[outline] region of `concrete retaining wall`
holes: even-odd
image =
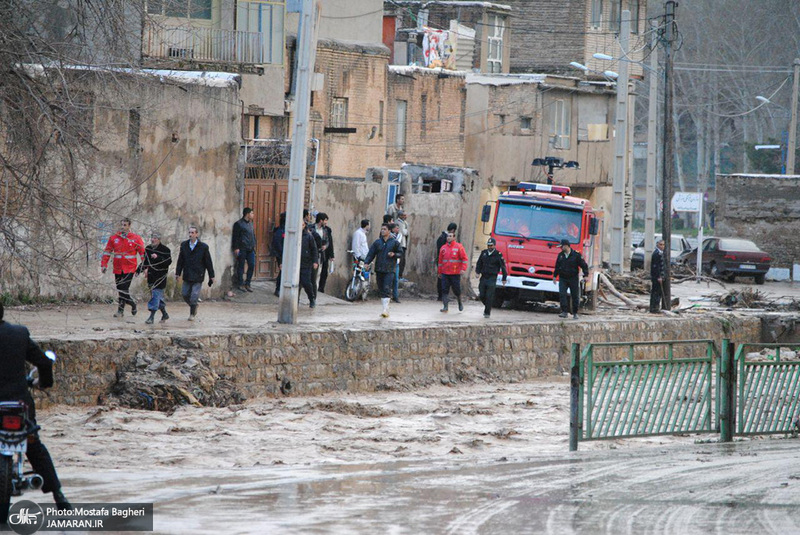
[[[117,370],[130,362],[138,351],[155,352],[173,344],[207,354],[216,371],[234,381],[246,396],[280,395],[280,379],[290,378],[293,394],[312,395],[334,392],[360,392],[480,379],[503,381],[519,381],[565,372],[570,366],[570,345],[574,342],[648,341],[731,337],[735,341],[760,341],[761,321],[757,318],[647,319],[635,321],[541,323],[535,324],[505,324],[394,328],[381,330],[313,330],[184,337],[162,337],[77,341],[41,340],[43,348],[53,349],[60,355],[56,372],[56,385],[48,398],[39,403],[97,404],[115,382]]]

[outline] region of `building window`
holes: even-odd
[[[395,149],[399,151],[406,151],[406,131],[407,109],[407,101],[401,100],[396,100],[396,130]]]
[[[334,97],[331,103],[330,126],[334,128],[347,128],[348,103],[348,98],[340,98]]]
[[[603,13],[603,0],[592,0],[591,7],[591,28],[596,29],[602,29]]]
[[[502,114],[497,114],[496,117],[497,117],[497,121],[496,130],[501,134],[503,134],[505,129],[506,119],[506,115]]]
[[[505,23],[505,18],[493,14],[490,18],[488,41],[488,52],[487,56],[488,72],[493,73],[501,73],[503,70],[503,39]]]
[[[634,35],[639,33],[639,24],[640,4],[640,0],[629,0],[629,8],[631,15],[630,17],[631,31]]]
[[[151,14],[162,15],[170,17],[199,19],[210,20],[212,17],[212,0],[147,0],[147,13]]]
[[[556,100],[552,108],[552,127],[551,142],[554,148],[559,149],[569,149],[571,145],[570,143],[571,129],[571,110],[569,101],[561,100]]]
[[[260,63],[282,64],[284,48],[284,6],[282,2],[266,2],[254,1],[250,2],[241,0],[236,2],[236,30],[250,33],[239,37],[240,41],[235,45],[241,48],[258,48],[257,43],[261,42],[263,46],[257,57],[261,57]]]
[[[131,155],[134,156],[138,154],[140,147],[140,135],[141,119],[139,110],[134,108],[129,110],[128,139],[128,145]]]
[[[619,33],[620,29],[621,11],[621,0],[610,0],[611,4],[611,13],[609,19],[609,25],[608,30],[614,32]]]
[[[521,117],[520,122],[520,129],[526,132],[529,132],[531,129],[532,122],[530,117]]]
[[[379,100],[379,117],[378,134],[379,138],[383,138],[384,120],[384,102]]]

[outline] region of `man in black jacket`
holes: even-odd
[[[397,259],[402,257],[402,248],[397,240],[392,237],[388,224],[382,224],[380,232],[380,238],[375,241],[370,248],[365,261],[365,265],[370,265],[374,259],[375,263],[374,271],[376,274],[377,282],[383,307],[381,317],[388,318],[389,314],[388,308],[390,299],[392,294],[395,271],[397,266]]]
[[[663,306],[663,287],[664,261],[664,254],[665,244],[664,240],[658,240],[655,248],[651,257],[651,287],[649,312],[659,314]]]
[[[496,243],[494,238],[487,239],[487,249],[482,251],[476,266],[476,273],[480,274],[479,291],[480,299],[484,305],[484,317],[489,319],[491,312],[495,292],[498,273],[502,272],[502,282],[505,287],[507,279],[507,271],[504,259],[502,255],[495,247]]]
[[[30,337],[28,329],[21,325],[14,325],[4,321],[4,307],[0,302],[0,401],[24,401],[28,408],[28,415],[31,421],[36,424],[35,404],[28,388],[26,374],[26,361],[37,367],[39,372],[39,386],[46,389],[53,385],[52,361],[44,354],[38,345]],[[53,493],[54,500],[59,509],[71,509],[70,505],[61,490],[61,484],[48,451],[36,432],[28,436],[26,456],[33,470],[43,478],[44,483],[42,489],[44,493]],[[5,523],[7,511],[1,511],[0,516],[0,523]]]
[[[319,278],[318,291],[324,293],[327,279],[329,274],[330,264],[334,259],[334,249],[331,229],[328,226],[328,215],[323,212],[319,212],[316,217],[315,231],[321,240],[318,242],[320,258]]]
[[[315,308],[316,292],[313,283],[313,272],[318,268],[319,254],[317,243],[313,234],[312,225],[306,225],[303,229],[301,240],[300,273],[299,272],[300,284],[306,293],[309,300],[309,304],[310,308]]]
[[[166,310],[164,295],[168,273],[168,269],[172,262],[170,249],[161,242],[159,233],[153,232],[151,236],[151,244],[146,247],[144,260],[138,268],[138,272],[145,272],[148,285],[151,291],[151,298],[148,303],[149,317],[144,323],[153,324],[156,311],[161,310],[161,323],[165,322],[169,317]]]
[[[572,312],[574,320],[578,318],[577,309],[578,311],[580,288],[579,269],[583,271],[584,277],[588,276],[589,268],[585,261],[579,253],[571,249],[570,242],[566,239],[562,239],[560,243],[562,251],[557,257],[554,274],[554,279],[557,277],[559,281],[559,288],[561,312],[559,317],[566,318],[569,314],[569,300],[567,296],[567,290],[569,290],[572,304]]]
[[[251,281],[253,276],[255,265],[255,260],[256,240],[253,222],[255,215],[250,207],[244,208],[242,218],[234,223],[232,234],[232,248],[234,256],[236,260],[234,285],[241,291],[254,292],[251,288]],[[244,278],[244,265],[246,261],[248,267],[246,281]]]
[[[199,295],[205,278],[205,272],[208,271],[209,277],[209,286],[213,285],[215,275],[212,261],[208,245],[200,241],[197,227],[191,226],[189,230],[189,239],[181,243],[179,255],[176,267],[176,278],[180,279],[183,274],[182,295],[183,299],[190,307],[189,321],[195,321],[197,312]]]
[[[441,235],[437,238],[434,263],[438,274],[439,253],[441,249],[447,242],[448,233],[456,233],[457,229],[457,224],[453,222],[449,223],[446,231],[443,231]],[[442,302],[443,286],[443,279],[439,274],[437,282],[437,300]]]
[[[276,278],[274,294],[277,298],[280,294],[280,290],[282,270],[282,260],[285,236],[286,212],[282,212],[279,217],[279,225],[274,229],[270,248],[270,252],[273,257],[275,257],[278,269],[278,273]]]

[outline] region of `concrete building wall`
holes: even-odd
[[[399,168],[405,161],[437,165],[464,166],[464,159],[466,92],[464,75],[414,67],[391,67],[388,74],[386,126],[386,165],[392,168]],[[406,102],[405,146],[403,151],[398,135],[398,101]]]
[[[329,39],[371,44],[382,44],[382,38],[383,0],[325,0],[320,2],[321,10],[318,29],[318,38],[322,40]],[[296,34],[298,26],[299,17],[298,13],[287,13],[286,20],[287,33]]]
[[[772,267],[790,268],[800,263],[800,176],[774,175],[717,175],[715,226],[715,235],[719,237],[733,237],[751,240],[773,257]]]
[[[230,251],[231,225],[240,215],[241,185],[236,181],[240,139],[240,110],[238,81],[230,74],[224,79],[212,80],[177,78],[132,77],[124,84],[126,91],[116,93],[114,101],[98,100],[95,110],[95,139],[99,153],[86,169],[86,174],[95,178],[108,203],[102,223],[107,225],[93,237],[90,246],[93,260],[86,271],[88,277],[96,279],[98,284],[86,286],[90,295],[109,295],[113,293],[113,282],[108,275],[99,275],[100,251],[119,218],[126,216],[133,220],[132,230],[146,238],[151,230],[161,231],[163,243],[170,247],[176,260],[180,242],[186,239],[188,225],[198,225],[202,240],[210,246],[218,283],[210,289],[204,285],[204,294],[218,295],[230,282],[231,255]],[[141,121],[138,147],[132,146],[130,134],[130,112],[138,109]],[[139,299],[146,297],[146,289],[134,285]],[[168,281],[172,289],[174,276]]]
[[[313,92],[310,136],[321,140],[321,149],[318,173],[323,175],[362,178],[368,167],[383,166],[385,156],[386,130],[381,125],[381,103],[383,103],[385,123],[388,50],[382,45],[369,46],[348,44],[338,41],[327,40],[319,42],[315,71],[324,77],[323,89]],[[346,99],[347,107],[346,127],[355,128],[356,133],[325,133],[325,128],[333,126],[332,113],[335,99]]]

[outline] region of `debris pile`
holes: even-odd
[[[747,361],[756,361],[760,362],[771,361],[775,361],[776,359],[778,349],[770,348],[766,348],[758,352],[753,352],[747,353],[746,358]],[[780,361],[795,361],[800,359],[800,348],[796,351],[786,348],[780,348]]]
[[[719,298],[719,302],[724,306],[731,308],[736,308],[761,309],[773,311],[800,311],[800,301],[794,298],[778,297],[771,297],[757,289],[746,288],[730,291]]]
[[[153,354],[139,350],[132,362],[127,367],[117,371],[117,380],[110,390],[110,397],[122,406],[131,408],[169,412],[182,405],[223,407],[243,402],[245,398],[236,388],[231,381],[219,375],[211,368],[208,357],[195,350],[170,347]]]

